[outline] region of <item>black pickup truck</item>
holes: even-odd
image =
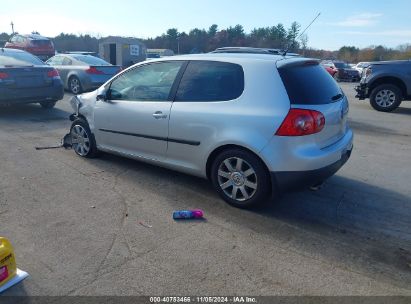
[[[411,100],[411,60],[403,60],[399,61],[372,62],[369,67],[363,71],[362,77],[359,85],[355,88],[357,92],[356,98],[362,100],[369,98],[371,106],[378,111],[386,112],[390,112],[398,108],[403,100]]]

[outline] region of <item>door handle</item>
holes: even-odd
[[[162,113],[161,111],[158,111],[154,113],[153,116],[155,119],[163,119],[167,118],[167,115]]]

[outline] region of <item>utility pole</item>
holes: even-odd
[[[177,37],[177,44],[178,50],[178,54],[180,54],[180,37]]]
[[[12,20],[10,24],[12,28],[12,34],[14,34],[14,24]]]

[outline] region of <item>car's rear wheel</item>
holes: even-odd
[[[211,168],[211,180],[215,189],[226,202],[238,208],[251,208],[266,202],[270,196],[271,188],[270,176],[263,162],[256,156],[252,153],[241,149],[229,149],[219,154],[215,159]]]
[[[81,83],[78,77],[74,76],[71,76],[69,80],[68,86],[70,91],[70,92],[76,95],[81,93],[82,92],[82,88]]]
[[[45,102],[40,102],[41,107],[45,109],[51,109],[55,107],[56,103],[56,101],[49,101]]]
[[[378,111],[386,112],[390,112],[394,110],[399,107],[402,101],[402,93],[400,89],[396,86],[391,84],[385,84],[376,87],[372,91],[370,97],[370,103],[372,107]]]
[[[89,128],[88,124],[82,119],[76,119],[72,124],[70,132],[71,136],[72,143],[72,147],[76,154],[82,157],[91,158],[96,157],[98,153],[96,143],[94,137]]]

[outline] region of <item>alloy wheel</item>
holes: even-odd
[[[393,105],[396,100],[396,96],[394,92],[390,90],[381,90],[376,94],[375,101],[380,107],[389,107]]]
[[[80,91],[81,86],[80,85],[80,81],[76,78],[72,78],[70,81],[70,89],[73,94],[78,94]]]
[[[257,190],[258,185],[257,180],[257,175],[253,167],[249,163],[242,159],[238,157],[232,157],[224,160],[220,165],[218,171],[218,183],[225,195],[232,199],[242,202],[251,199],[255,194]]]
[[[91,146],[90,139],[89,135],[83,126],[79,125],[74,125],[71,132],[72,140],[72,145],[77,154],[81,156],[85,156],[90,152]]]

